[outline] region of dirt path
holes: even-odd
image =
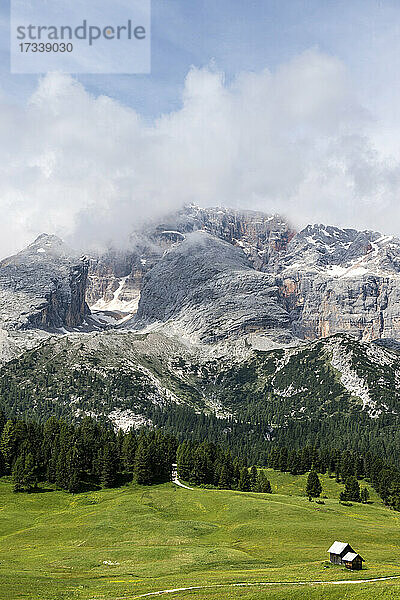
[[[178,478],[174,478],[173,481],[174,485],[175,483],[176,485],[189,490],[193,490],[193,488],[187,486],[181,483]]]
[[[378,582],[396,579],[400,579],[400,575],[369,579],[346,580],[328,581],[294,581],[290,582],[286,581],[278,582],[239,583],[229,584],[219,584],[200,586],[196,586],[172,589],[162,590],[143,594],[131,597],[133,600],[148,597],[194,590],[202,590],[229,587],[271,586],[295,586],[318,585],[333,585],[354,584],[358,584]]]

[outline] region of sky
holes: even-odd
[[[75,244],[92,247],[126,243],[129,233],[147,220],[191,202],[206,206],[220,205],[284,213],[297,227],[316,222],[400,234],[400,3],[396,0],[213,0],[152,0],[152,69],[149,75],[68,75],[53,72],[42,76],[9,74],[9,3],[3,0],[0,10],[0,204],[1,216],[0,257],[18,250],[42,232],[55,233]]]

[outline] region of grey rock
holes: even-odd
[[[279,276],[278,284],[296,334],[306,339],[313,339],[341,332],[347,332],[367,341],[383,337],[400,339],[400,240],[374,232],[367,231],[345,230],[320,225],[310,226],[295,236],[289,244],[286,252],[272,268]]]
[[[56,236],[42,234],[26,249],[0,262],[0,322],[2,329],[15,330],[36,328],[43,329],[73,328],[82,324],[86,315],[89,311],[85,300],[87,273],[87,263],[85,259],[80,259]]]
[[[154,324],[167,324],[170,330],[194,342],[201,341],[207,343],[217,342],[229,336],[236,337],[253,332],[277,328],[284,329],[290,327],[288,313],[279,302],[279,291],[273,276],[254,270],[249,260],[241,249],[216,238],[205,232],[195,232],[187,235],[185,240],[179,245],[171,249],[145,277],[137,314],[135,319],[128,325],[137,329]]]

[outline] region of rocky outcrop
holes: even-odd
[[[243,249],[254,267],[259,270],[264,270],[265,266],[270,263],[286,250],[290,241],[295,236],[295,231],[285,219],[278,215],[270,215],[255,211],[245,211],[222,208],[201,208],[191,205],[172,215],[165,222],[157,227],[153,239],[158,236],[174,232],[187,233],[199,230],[205,231],[213,236],[228,242]],[[172,242],[179,243],[179,237]]]
[[[93,312],[112,311],[116,310],[126,314],[135,314],[136,312],[145,274],[158,264],[166,252],[183,242],[186,235],[198,231],[204,231],[216,238],[227,242],[242,249],[253,267],[263,271],[270,260],[284,250],[295,233],[286,221],[278,215],[272,216],[260,212],[215,208],[204,209],[192,205],[170,215],[161,223],[151,223],[143,231],[132,236],[132,247],[124,252],[111,251],[90,261],[87,294],[87,301]]]
[[[137,329],[162,324],[164,328],[192,342],[214,343],[230,337],[238,337],[259,331],[288,331],[290,323],[287,311],[280,303],[279,292],[273,276],[253,269],[250,261],[243,250],[216,238],[205,232],[198,231],[186,235],[186,239],[167,253],[145,278],[136,318],[129,325]]]
[[[330,335],[339,332],[347,332],[365,340],[384,338],[400,338],[400,243],[398,239],[372,232],[360,232],[350,229],[343,229],[321,226],[310,226],[295,236],[288,245],[287,250],[270,268],[278,273],[278,285],[291,319],[294,332],[302,338],[313,339]]]
[[[137,323],[149,323],[143,312],[159,302],[159,321],[172,323],[169,311],[174,313],[173,321],[177,324],[175,299],[170,301],[175,305],[169,307],[170,289],[165,287],[165,298],[156,281],[164,281],[163,269],[170,259],[165,258],[171,252],[174,257],[179,246],[187,247],[184,240],[197,231],[207,232],[214,240],[223,241],[239,249],[247,259],[247,269],[254,271],[250,277],[246,275],[246,294],[257,295],[264,284],[268,295],[270,288],[274,288],[278,305],[287,313],[292,334],[300,339],[314,339],[338,332],[349,332],[363,339],[394,338],[400,339],[400,299],[398,290],[400,279],[400,240],[369,231],[360,231],[321,225],[310,225],[297,234],[286,220],[276,215],[267,215],[259,212],[189,206],[157,223],[150,225],[136,237],[129,252],[109,253],[90,263],[87,298],[94,311],[118,310],[123,315],[135,314],[141,294],[145,293],[146,297],[140,308]],[[245,312],[251,302],[242,295],[238,278],[232,276],[232,286],[219,282],[221,287],[230,298],[230,303],[225,305],[224,326],[217,325],[217,309],[211,322],[224,337],[228,335],[228,312],[232,311],[231,325],[233,336],[247,327],[237,327],[236,322],[240,305]],[[194,323],[209,319],[208,311],[200,312],[200,303],[185,301],[185,318],[179,317],[179,323],[188,327],[191,336],[195,328]],[[197,285],[196,280],[185,272],[172,278],[184,290],[188,287]],[[254,330],[261,333],[262,321],[258,318]],[[151,295],[150,286],[154,286],[154,298],[149,302]],[[205,294],[205,287],[202,283],[202,290],[198,290],[198,295]],[[197,329],[205,332],[206,326],[198,325]],[[259,277],[258,272],[270,275],[265,278]],[[287,336],[283,335],[282,342],[287,343]],[[253,327],[248,322],[248,332]],[[212,340],[211,332],[206,338]],[[197,296],[194,287],[192,296]]]
[[[58,237],[43,234],[23,251],[2,261],[0,265],[0,320],[2,329],[15,330],[36,328],[52,330],[63,328],[69,329],[80,326],[89,310],[85,300],[88,267],[86,259],[80,259]]]

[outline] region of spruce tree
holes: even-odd
[[[392,482],[392,473],[390,469],[380,469],[378,474],[373,478],[376,483],[377,490],[384,503],[387,503],[390,494]]]
[[[294,450],[289,453],[288,464],[288,470],[292,475],[296,475],[300,473],[301,469],[300,460],[298,454],[295,450]]]
[[[137,483],[143,485],[150,485],[153,481],[154,477],[152,467],[152,458],[149,443],[146,436],[141,435],[138,444],[135,457],[134,470],[134,476]]]
[[[79,454],[78,448],[75,444],[68,452],[66,457],[67,463],[67,482],[66,487],[67,491],[73,493],[77,493],[81,486],[81,460]]]
[[[264,472],[265,471],[260,470],[258,473],[257,478],[256,491],[260,493],[272,493],[272,490],[270,482],[267,478]]]
[[[137,449],[137,439],[135,433],[131,430],[124,438],[122,444],[122,448],[121,452],[122,456],[124,470],[129,473],[133,473],[134,469],[136,449]]]
[[[368,503],[370,495],[368,489],[365,487],[364,486],[361,490],[360,494],[361,502],[364,503]]]
[[[24,491],[25,481],[24,477],[25,465],[24,457],[21,454],[16,460],[13,467],[12,471],[13,491],[16,492],[20,492]]]
[[[56,487],[59,489],[64,489],[64,490],[68,488],[69,474],[67,460],[67,453],[65,448],[62,448],[58,454],[57,458],[55,479]]]
[[[73,494],[77,493],[80,491],[81,487],[81,483],[78,475],[76,471],[72,472],[69,478],[67,486],[67,491]]]
[[[233,462],[233,470],[232,483],[232,487],[238,489],[240,477],[240,464],[237,458],[235,458]]]
[[[232,485],[232,481],[231,474],[229,468],[226,464],[223,464],[220,475],[218,486],[223,489],[231,489]]]
[[[252,466],[250,472],[250,481],[251,491],[257,491],[257,478],[258,472],[256,466]]]
[[[306,489],[306,493],[308,497],[319,497],[322,491],[322,487],[318,475],[315,470],[311,470],[309,474],[307,480]]]
[[[38,481],[38,468],[33,457],[32,453],[28,453],[26,457],[24,463],[23,479],[24,489],[30,491],[36,489]]]
[[[240,473],[240,477],[239,481],[238,488],[240,491],[244,491],[246,492],[251,491],[251,480],[249,471],[247,467],[243,467]]]
[[[6,473],[10,473],[15,458],[16,434],[16,428],[14,423],[12,420],[8,420],[4,426],[1,438],[0,445],[0,449],[4,459],[5,469]]]
[[[285,472],[288,470],[288,451],[286,447],[282,447],[280,451],[279,458],[278,467],[280,471]]]
[[[202,443],[196,449],[194,453],[193,470],[191,476],[194,483],[198,485],[213,483],[213,469],[214,471],[212,456],[212,449],[208,443]]]
[[[105,446],[103,450],[101,462],[101,483],[104,487],[109,488],[116,486],[117,474],[116,445],[111,442],[105,444]]]
[[[0,477],[1,477],[6,474],[5,463],[4,458],[0,450]]]
[[[359,502],[361,501],[360,492],[360,486],[355,476],[351,476],[346,479],[345,483],[345,487],[344,491],[340,495],[340,500]]]

